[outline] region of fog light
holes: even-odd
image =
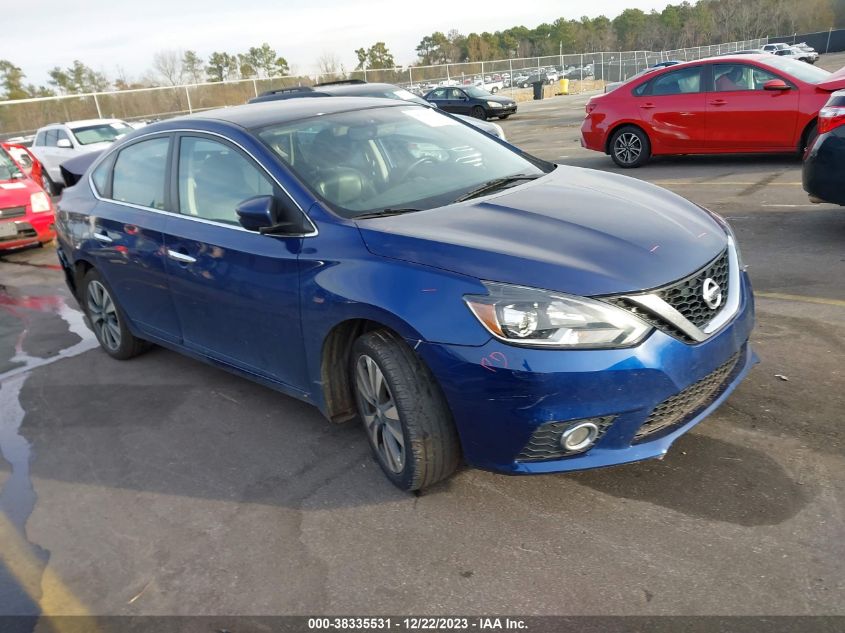
[[[583,422],[575,425],[565,431],[560,438],[561,445],[566,451],[571,452],[583,451],[590,447],[597,439],[599,432],[598,426],[591,422]]]

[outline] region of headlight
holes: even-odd
[[[32,212],[47,212],[52,210],[50,200],[46,193],[42,192],[38,192],[31,195],[30,204]]]
[[[642,340],[652,329],[650,325],[622,309],[596,300],[543,290],[491,282],[482,282],[489,291],[489,295],[466,295],[464,299],[473,313],[490,333],[501,340],[523,346],[540,346],[562,348],[615,348],[632,346]]]
[[[487,105],[492,108],[502,108],[504,104],[497,102],[489,101],[488,100]]]

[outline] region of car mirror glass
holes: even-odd
[[[58,139],[57,143],[57,147],[62,148],[72,148],[72,145],[69,139],[63,138],[62,139]]]

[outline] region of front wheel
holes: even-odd
[[[81,298],[80,302],[98,341],[105,352],[113,358],[120,360],[126,360],[138,355],[149,347],[148,343],[134,336],[128,328],[125,315],[117,303],[111,290],[97,270],[92,268],[84,277],[80,294]]]
[[[632,126],[625,126],[616,131],[610,139],[610,153],[613,160],[618,166],[625,168],[635,168],[644,165],[650,159],[650,143],[646,134],[639,128]]]
[[[57,190],[46,170],[47,169],[43,169],[41,177],[41,185],[45,192],[50,196],[54,196],[57,194]]]
[[[480,106],[474,106],[471,111],[471,116],[478,119],[484,120],[488,119],[485,110]]]
[[[459,440],[445,398],[431,373],[416,354],[401,338],[386,330],[376,330],[359,337],[354,344],[351,362],[352,382],[358,410],[372,450],[386,477],[398,488],[408,491],[417,490],[429,486],[450,476],[457,467],[460,454]]]

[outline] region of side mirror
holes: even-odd
[[[243,228],[263,234],[276,234],[295,233],[301,230],[300,224],[281,217],[285,213],[280,213],[279,203],[273,196],[264,195],[250,198],[243,201],[236,207],[236,213]]]
[[[71,140],[64,138],[56,140],[58,141],[56,146],[60,148],[64,148],[68,149],[72,148]]]
[[[785,91],[791,89],[789,85],[782,80],[778,79],[775,79],[768,81],[763,84],[763,89],[769,91]]]

